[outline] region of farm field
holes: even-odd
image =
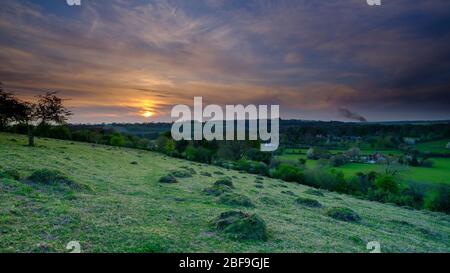
[[[433,142],[418,143],[416,146],[416,147],[420,152],[429,153],[437,153],[450,154],[450,149],[445,148],[446,146],[450,141],[450,139],[446,139],[448,140],[431,141]]]
[[[406,180],[413,181],[437,183],[445,183],[450,184],[450,158],[431,158],[433,165],[432,167],[405,167],[401,172],[402,177]],[[381,172],[384,170],[384,166],[375,164],[355,163],[349,163],[339,167],[334,168],[340,170],[348,177],[356,174],[359,172],[371,172],[369,171]],[[291,160],[297,160],[301,158],[306,159],[306,149],[301,149],[301,154],[291,154],[289,150],[284,154],[278,157]],[[361,154],[366,155],[377,152],[389,155],[398,155],[402,153],[397,150],[371,150],[373,151],[365,150],[361,150]],[[426,149],[423,147],[435,147],[434,152],[437,152],[439,146],[445,142],[441,141],[438,145],[436,141],[430,144],[425,143],[418,149]],[[315,167],[317,164],[317,160],[307,160],[306,167]],[[335,154],[343,150],[330,150],[331,154]]]
[[[262,179],[262,186],[256,187],[256,176],[211,166],[167,157],[163,155],[146,151],[57,140],[37,139],[37,148],[26,147],[26,137],[1,133],[0,138],[0,167],[6,169],[14,169],[20,173],[21,179],[0,178],[0,252],[65,252],[66,243],[75,240],[80,242],[83,252],[367,252],[366,244],[371,241],[380,241],[383,252],[450,252],[450,216],[440,213],[405,209],[401,207],[358,199],[350,196],[324,191],[324,196],[312,196],[305,193],[310,187],[267,178]],[[232,210],[241,210],[259,215],[266,222],[269,234],[267,241],[249,241],[232,239],[212,228],[210,222],[221,213]],[[202,191],[223,176],[231,177],[237,193],[247,196],[254,205],[253,209],[220,204],[216,197],[205,195]],[[59,169],[78,184],[83,185],[83,189],[70,189],[35,183],[26,177],[38,169]],[[360,223],[350,223],[336,220],[327,216],[326,211],[334,207],[344,207],[353,209],[361,218]],[[192,177],[182,178],[175,184],[162,184],[158,182],[161,176],[185,168],[192,168],[197,172]],[[311,198],[319,202],[323,206],[318,208],[305,207],[294,202],[298,197]],[[200,174],[207,171],[211,177]]]

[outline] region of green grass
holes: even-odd
[[[433,142],[418,143],[415,148],[421,152],[428,153],[439,153],[450,154],[450,149],[447,149],[446,146],[450,141],[450,138],[446,140],[432,141]]]
[[[435,183],[443,183],[450,184],[450,158],[430,158],[434,162],[433,167],[403,167],[401,173],[402,177],[407,181],[413,181]],[[334,169],[342,171],[348,178],[360,172],[366,173],[372,171],[379,172],[383,172],[385,168],[384,165],[359,163],[349,163]],[[278,157],[289,160],[297,160],[301,158],[306,159],[306,150],[301,150],[302,154],[294,154],[286,153]],[[384,151],[377,151],[386,154],[396,155],[401,154],[401,151],[395,150],[386,150]],[[313,168],[318,165],[316,160],[307,160],[306,167]],[[367,150],[362,150],[360,153],[365,154],[375,153],[375,149],[371,151]],[[331,150],[331,154],[336,154],[338,150]],[[430,147],[436,147],[435,144],[428,143]],[[300,149],[296,149],[297,152]]]
[[[36,170],[46,169],[62,171],[71,181],[88,186],[91,190],[87,191],[74,188],[63,188],[23,180],[17,181],[10,178],[0,178],[0,252],[65,252],[65,245],[72,240],[80,241],[83,252],[368,252],[365,245],[370,241],[379,241],[383,252],[450,252],[450,216],[440,213],[410,210],[391,205],[357,199],[349,196],[326,192],[323,197],[304,194],[308,187],[266,178],[263,182],[264,188],[258,190],[254,183],[256,176],[171,158],[151,152],[56,140],[37,139],[37,148],[26,147],[26,137],[0,133],[0,166],[5,169],[14,169],[20,172],[21,177],[27,177]],[[268,241],[248,241],[234,240],[211,228],[210,222],[223,212],[237,208],[218,202],[217,197],[205,195],[203,189],[211,186],[223,175],[201,176],[201,172],[213,173],[221,170],[226,176],[233,176],[234,192],[249,197],[255,207],[241,209],[259,215],[267,224],[269,235]],[[327,210],[334,207],[349,207],[362,218],[357,224],[339,221],[327,216]],[[159,178],[175,170],[180,170],[184,166],[195,168],[197,172],[193,177],[179,178],[177,184],[162,184],[158,182]],[[295,201],[299,197],[315,199],[322,204],[322,208],[310,208],[298,205]],[[295,196],[285,195],[281,191],[292,191]]]

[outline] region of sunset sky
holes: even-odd
[[[67,103],[74,114],[71,123],[121,122],[169,121],[171,107],[176,104],[193,104],[193,96],[203,96],[204,103],[225,104],[279,104],[282,118],[324,120],[347,120],[339,109],[345,108],[362,115],[370,121],[395,120],[450,119],[450,0],[382,0],[382,7],[367,6],[366,0],[190,0],[168,1],[133,0],[83,0],[80,7],[68,6],[65,0],[1,0],[0,5],[0,80],[6,89],[28,99],[49,90],[58,91],[62,97],[70,99]]]

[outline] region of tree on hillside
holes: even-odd
[[[28,131],[29,146],[34,146],[34,128],[36,123],[39,126],[50,125],[51,123],[60,124],[64,124],[72,114],[63,104],[63,100],[57,96],[55,92],[49,92],[44,95],[39,96],[37,103],[24,102],[17,99],[12,93],[6,92],[0,86],[0,129],[12,122],[15,122],[23,124],[27,127]]]
[[[0,81],[0,130],[3,130],[8,124],[14,120],[17,113],[17,106],[19,105],[19,101],[15,98],[13,94],[5,91],[4,92],[2,84]]]
[[[34,124],[32,123],[37,123],[38,126],[43,126],[48,125],[52,123],[58,124],[62,124],[66,123],[68,119],[72,114],[63,104],[63,99],[56,96],[56,92],[48,92],[44,95],[38,96],[38,102],[34,104],[30,103],[26,103],[28,110],[26,113],[24,121],[27,126],[28,130],[29,142],[29,146],[34,146]]]

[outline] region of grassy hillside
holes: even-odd
[[[26,147],[26,137],[0,133],[0,168],[17,170],[22,178],[18,180],[10,178],[0,178],[0,252],[37,252],[52,251],[63,252],[67,243],[74,240],[80,241],[83,252],[366,252],[366,242],[379,240],[383,252],[450,252],[450,216],[435,212],[409,210],[394,206],[361,200],[349,196],[326,192],[321,196],[313,196],[303,193],[308,187],[266,178],[262,181],[263,187],[256,183],[256,176],[171,158],[162,155],[140,150],[123,149],[64,141],[39,139],[35,148]],[[251,241],[235,240],[212,228],[209,222],[223,212],[237,209],[258,214],[267,224],[269,235],[268,241]],[[240,208],[218,203],[217,197],[205,195],[203,189],[209,187],[220,177],[230,176],[235,186],[235,192],[247,196],[254,204],[255,208]],[[72,188],[39,184],[26,178],[38,169],[54,169],[62,171],[73,181],[84,187]],[[344,207],[353,209],[362,219],[358,224],[336,220],[328,216],[326,212],[333,207]],[[158,179],[168,173],[191,166],[198,173],[189,178],[180,178],[178,184],[160,184]],[[309,198],[319,201],[323,207],[317,208],[300,205],[294,201],[299,197]],[[211,177],[203,176],[200,172],[210,172]]]

